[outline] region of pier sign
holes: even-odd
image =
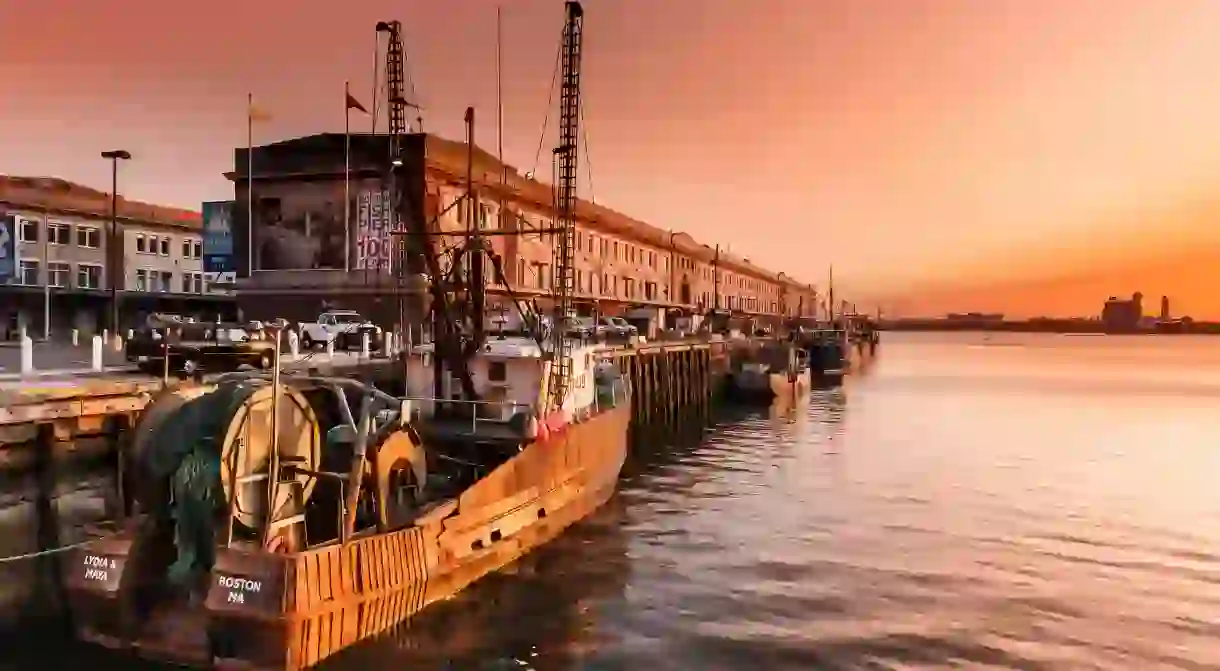
[[[354,241],[355,249],[355,270],[375,270],[389,272],[391,265],[391,254],[392,244],[390,232],[393,226],[394,216],[391,194],[388,190],[374,189],[367,189],[359,192],[356,205],[356,221]]]
[[[234,201],[203,202],[201,209],[203,224],[203,268],[205,280],[210,283],[231,283],[235,281],[236,273],[232,225]]]
[[[0,212],[0,282],[6,282],[17,275],[17,221],[15,216],[4,212]]]

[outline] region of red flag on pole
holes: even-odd
[[[366,114],[370,112],[353,96],[349,92],[346,95],[346,109],[354,109]]]

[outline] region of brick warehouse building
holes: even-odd
[[[238,303],[246,318],[308,320],[327,308],[356,309],[384,325],[396,322],[399,305],[396,295],[409,295],[412,289],[394,279],[388,271],[390,236],[382,229],[388,150],[386,135],[353,134],[349,197],[351,236],[344,236],[343,204],[344,135],[320,134],[253,148],[254,241],[247,234],[247,149],[234,151],[234,170],[226,175],[235,185],[233,227]],[[721,308],[765,321],[813,314],[817,298],[814,288],[698,241],[686,233],[660,229],[588,201],[578,202],[575,263],[576,302],[583,313],[621,314],[627,312],[704,311],[718,304]],[[516,229],[525,235],[490,236],[490,243],[503,260],[506,277],[514,294],[544,299],[551,281],[553,235],[527,233],[530,229],[548,229],[553,210],[553,188],[522,175],[477,147],[474,153],[473,182],[481,200],[474,216],[480,228]],[[437,217],[443,230],[459,231],[465,227],[465,202],[450,208],[465,192],[468,146],[432,135],[416,134],[405,137],[402,158],[412,216],[430,221]],[[417,299],[403,299],[418,310],[424,303]],[[491,282],[491,293],[503,293],[504,287]],[[344,270],[344,247],[350,270]],[[448,245],[459,239],[441,238]]]
[[[170,312],[202,318],[232,317],[235,310],[232,294],[203,282],[201,224],[199,213],[117,198],[117,246],[109,245],[111,194],[57,178],[0,176],[0,211],[15,216],[17,265],[14,277],[0,280],[0,338],[13,337],[24,327],[32,337],[41,337],[47,325],[52,338],[67,339],[74,328],[87,336],[108,327],[114,278],[121,328],[135,328],[149,312]],[[49,300],[50,324],[44,324]]]

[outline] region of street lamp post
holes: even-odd
[[[117,286],[119,243],[117,233],[117,184],[118,164],[120,160],[129,160],[133,157],[128,151],[120,149],[102,152],[101,157],[112,162],[112,182],[109,231],[107,246],[107,254],[108,258],[107,277],[110,289],[110,325],[111,333],[117,335],[119,331],[119,310]]]

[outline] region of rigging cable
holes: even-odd
[[[548,93],[548,98],[539,140],[533,165],[528,175],[535,178],[544,143],[549,120],[549,116],[554,100],[554,94],[558,87],[558,82],[562,57],[563,45],[562,38],[557,48],[553,73]],[[566,30],[566,21],[564,30]]]
[[[582,95],[579,101],[578,108],[580,123],[580,128],[581,140],[584,146],[585,163],[586,169],[589,198],[589,203],[596,204],[595,191],[594,191],[591,166],[591,161],[589,157],[589,145],[587,129],[587,125],[584,113],[584,96]]]
[[[410,91],[410,96],[409,104],[414,107],[417,114],[415,132],[420,133],[424,132],[422,114],[422,107],[419,103],[416,90],[413,74],[411,68],[411,61],[405,40],[403,46],[403,62],[405,77],[407,83]]]

